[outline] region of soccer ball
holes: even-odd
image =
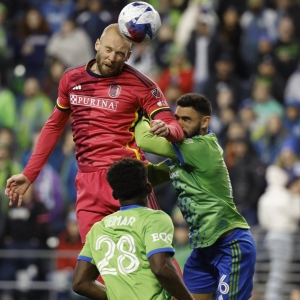
[[[158,12],[148,3],[138,1],[140,2],[133,2],[125,6],[120,13],[118,19],[118,26],[121,33],[125,38],[131,42],[138,43],[146,43],[151,41],[157,36],[159,29],[161,25],[161,20]]]

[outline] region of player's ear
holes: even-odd
[[[115,200],[119,200],[119,198],[113,190],[112,195]]]
[[[208,127],[208,126],[210,122],[210,116],[205,116],[204,118],[203,116],[202,123],[201,127],[204,128]]]
[[[98,38],[95,43],[95,50],[98,52],[100,44],[100,39]]]

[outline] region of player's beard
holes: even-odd
[[[185,130],[184,133],[185,138],[191,138],[193,137],[202,134],[200,133],[201,125],[200,123],[192,129],[190,133],[187,133]]]
[[[123,67],[123,64],[119,66],[113,65],[111,65],[112,69],[110,70],[104,69],[103,66],[104,64],[101,59],[99,54],[96,55],[96,60],[98,71],[99,71],[101,76],[106,77],[110,77],[118,75],[121,71]]]

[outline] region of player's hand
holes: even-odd
[[[169,135],[169,129],[165,122],[164,122],[161,120],[152,120],[150,124],[150,132],[156,135],[161,137],[165,137]]]
[[[22,173],[20,174],[14,175],[7,180],[6,188],[5,190],[5,194],[10,200],[8,205],[12,206],[14,202],[18,197],[18,207],[22,205],[23,196],[31,184],[30,180],[23,174]]]

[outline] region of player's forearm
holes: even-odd
[[[105,290],[105,286],[100,283],[96,281],[92,282],[87,282],[75,288],[74,291],[78,294],[88,298],[92,300],[108,300],[107,295]]]
[[[47,160],[60,137],[69,118],[69,113],[65,112],[62,112],[55,108],[52,114],[44,126],[42,130],[38,139],[36,147],[31,157],[24,170],[23,169],[23,173],[32,183],[36,179],[44,165],[46,164]]]
[[[150,163],[147,165],[148,171],[148,179],[153,187],[161,185],[165,183],[169,182],[170,178],[169,171],[167,164],[164,162],[162,162],[158,164],[154,164]]]
[[[151,153],[168,158],[176,159],[177,157],[176,153],[171,143],[170,143],[164,138],[156,136],[149,132],[150,128],[149,122],[146,118],[142,117],[144,118],[139,122],[137,124],[135,128],[135,137],[137,145],[139,148],[146,152]]]
[[[168,126],[169,130],[169,135],[166,137],[167,141],[174,143],[176,143],[182,141],[184,138],[184,134],[182,129],[180,125],[177,120],[175,120],[174,116],[171,111],[163,111],[156,115],[154,119],[160,119],[165,122]]]
[[[161,266],[160,270],[157,271],[155,275],[162,287],[167,291],[175,298],[178,300],[192,300],[194,299],[190,292],[188,290],[176,269],[172,261],[170,260],[165,263]]]

